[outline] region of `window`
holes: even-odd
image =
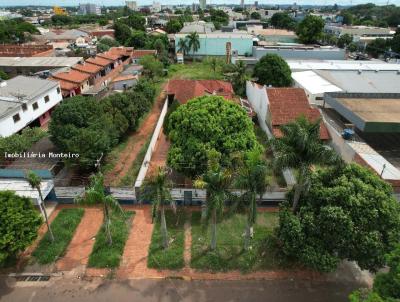
[[[23,112],[27,111],[27,104],[23,103],[25,104],[22,104],[22,107],[21,105]]]
[[[57,92],[59,95],[61,91],[59,87],[57,87]]]
[[[45,103],[49,102],[50,99],[48,95],[44,97]]]
[[[20,119],[20,115],[19,114],[15,114],[13,117],[14,123],[17,123]]]
[[[36,102],[32,104],[32,106],[33,110],[37,110],[38,108],[38,103]]]
[[[322,97],[316,97],[316,100],[324,100],[324,98]]]

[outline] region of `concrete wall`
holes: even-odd
[[[268,106],[268,97],[266,91],[266,86],[261,86],[253,82],[247,80],[246,85],[246,93],[248,100],[257,114],[258,120],[262,129],[267,133],[271,133],[269,128],[267,124]]]
[[[39,96],[35,99],[27,103],[27,110],[23,111],[21,106],[19,106],[12,111],[6,116],[0,119],[0,136],[4,137],[9,136],[20,131],[21,130],[48,111],[62,101],[61,88],[59,94],[56,88],[60,86],[55,86],[54,88]],[[19,114],[20,118],[19,122],[14,122],[13,117],[15,114]],[[36,101],[38,105],[38,109],[34,110],[32,106]],[[49,96],[49,101],[46,103],[44,99],[45,96]]]
[[[141,187],[146,176],[147,171],[150,165],[151,158],[156,146],[157,142],[157,141],[162,130],[162,128],[166,114],[168,110],[168,99],[167,97],[164,104],[154,131],[145,156],[134,185],[136,194],[138,197],[138,193],[140,188]]]

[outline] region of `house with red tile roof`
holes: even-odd
[[[156,55],[157,53],[157,51],[155,50],[133,50],[132,55],[131,53],[132,62],[135,63],[139,63],[140,59],[144,56],[149,55]]]
[[[166,87],[166,91],[170,99],[175,99],[182,104],[186,103],[188,100],[205,95],[217,95],[222,96],[227,99],[233,99],[234,93],[233,88],[231,83],[219,80],[198,80],[178,79],[174,79],[169,81]]]
[[[86,73],[83,73],[79,71],[73,69],[66,72],[60,72],[52,75],[52,78],[59,81],[62,92],[64,97],[67,97],[81,94],[83,92],[89,89],[90,86],[89,81],[90,75]]]
[[[89,81],[89,85],[92,86],[99,82],[101,78],[101,72],[103,69],[102,67],[97,65],[91,64],[85,62],[82,64],[77,64],[71,67],[72,69],[89,75],[90,76]]]
[[[277,138],[282,137],[282,133],[280,127],[297,119],[298,117],[303,116],[311,121],[315,121],[322,118],[320,112],[317,108],[313,108],[309,103],[306,94],[304,90],[300,88],[268,88],[253,82],[248,81],[246,87],[246,91],[248,99],[257,114],[261,126],[263,130]],[[326,126],[322,120],[320,127],[320,136],[321,140],[329,140],[330,136]]]

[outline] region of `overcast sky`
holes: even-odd
[[[122,5],[126,2],[122,0],[54,0],[0,0],[0,6],[15,5],[48,5],[71,6],[77,5],[80,3],[97,3],[101,5]],[[284,0],[259,0],[259,4],[291,4],[295,1],[298,5],[313,4],[327,4],[327,5],[336,3],[345,5],[366,3],[371,2],[380,5],[387,4],[387,0],[348,0],[296,0],[292,1]],[[198,0],[156,0],[164,4],[187,4],[198,3]],[[207,0],[207,3],[216,4],[235,3],[239,4],[241,0]],[[140,5],[147,5],[152,3],[152,0],[140,0],[136,2]],[[390,4],[400,5],[400,0],[389,0]],[[254,0],[245,0],[245,4],[253,4]]]

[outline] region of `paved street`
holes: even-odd
[[[64,279],[49,283],[45,286],[34,286],[28,287],[22,286],[23,282],[19,282],[17,287],[9,287],[3,279],[0,285],[0,302],[17,302],[21,301],[34,302],[53,302],[76,301],[95,302],[110,301],[121,302],[128,301],[140,302],[144,301],[149,302],[169,302],[186,301],[190,302],[221,301],[238,301],[255,302],[259,301],[278,302],[287,302],[291,301],[302,302],[331,302],[347,301],[348,293],[359,286],[353,283],[302,281],[199,281],[165,280],[95,281],[89,282],[76,279]]]

